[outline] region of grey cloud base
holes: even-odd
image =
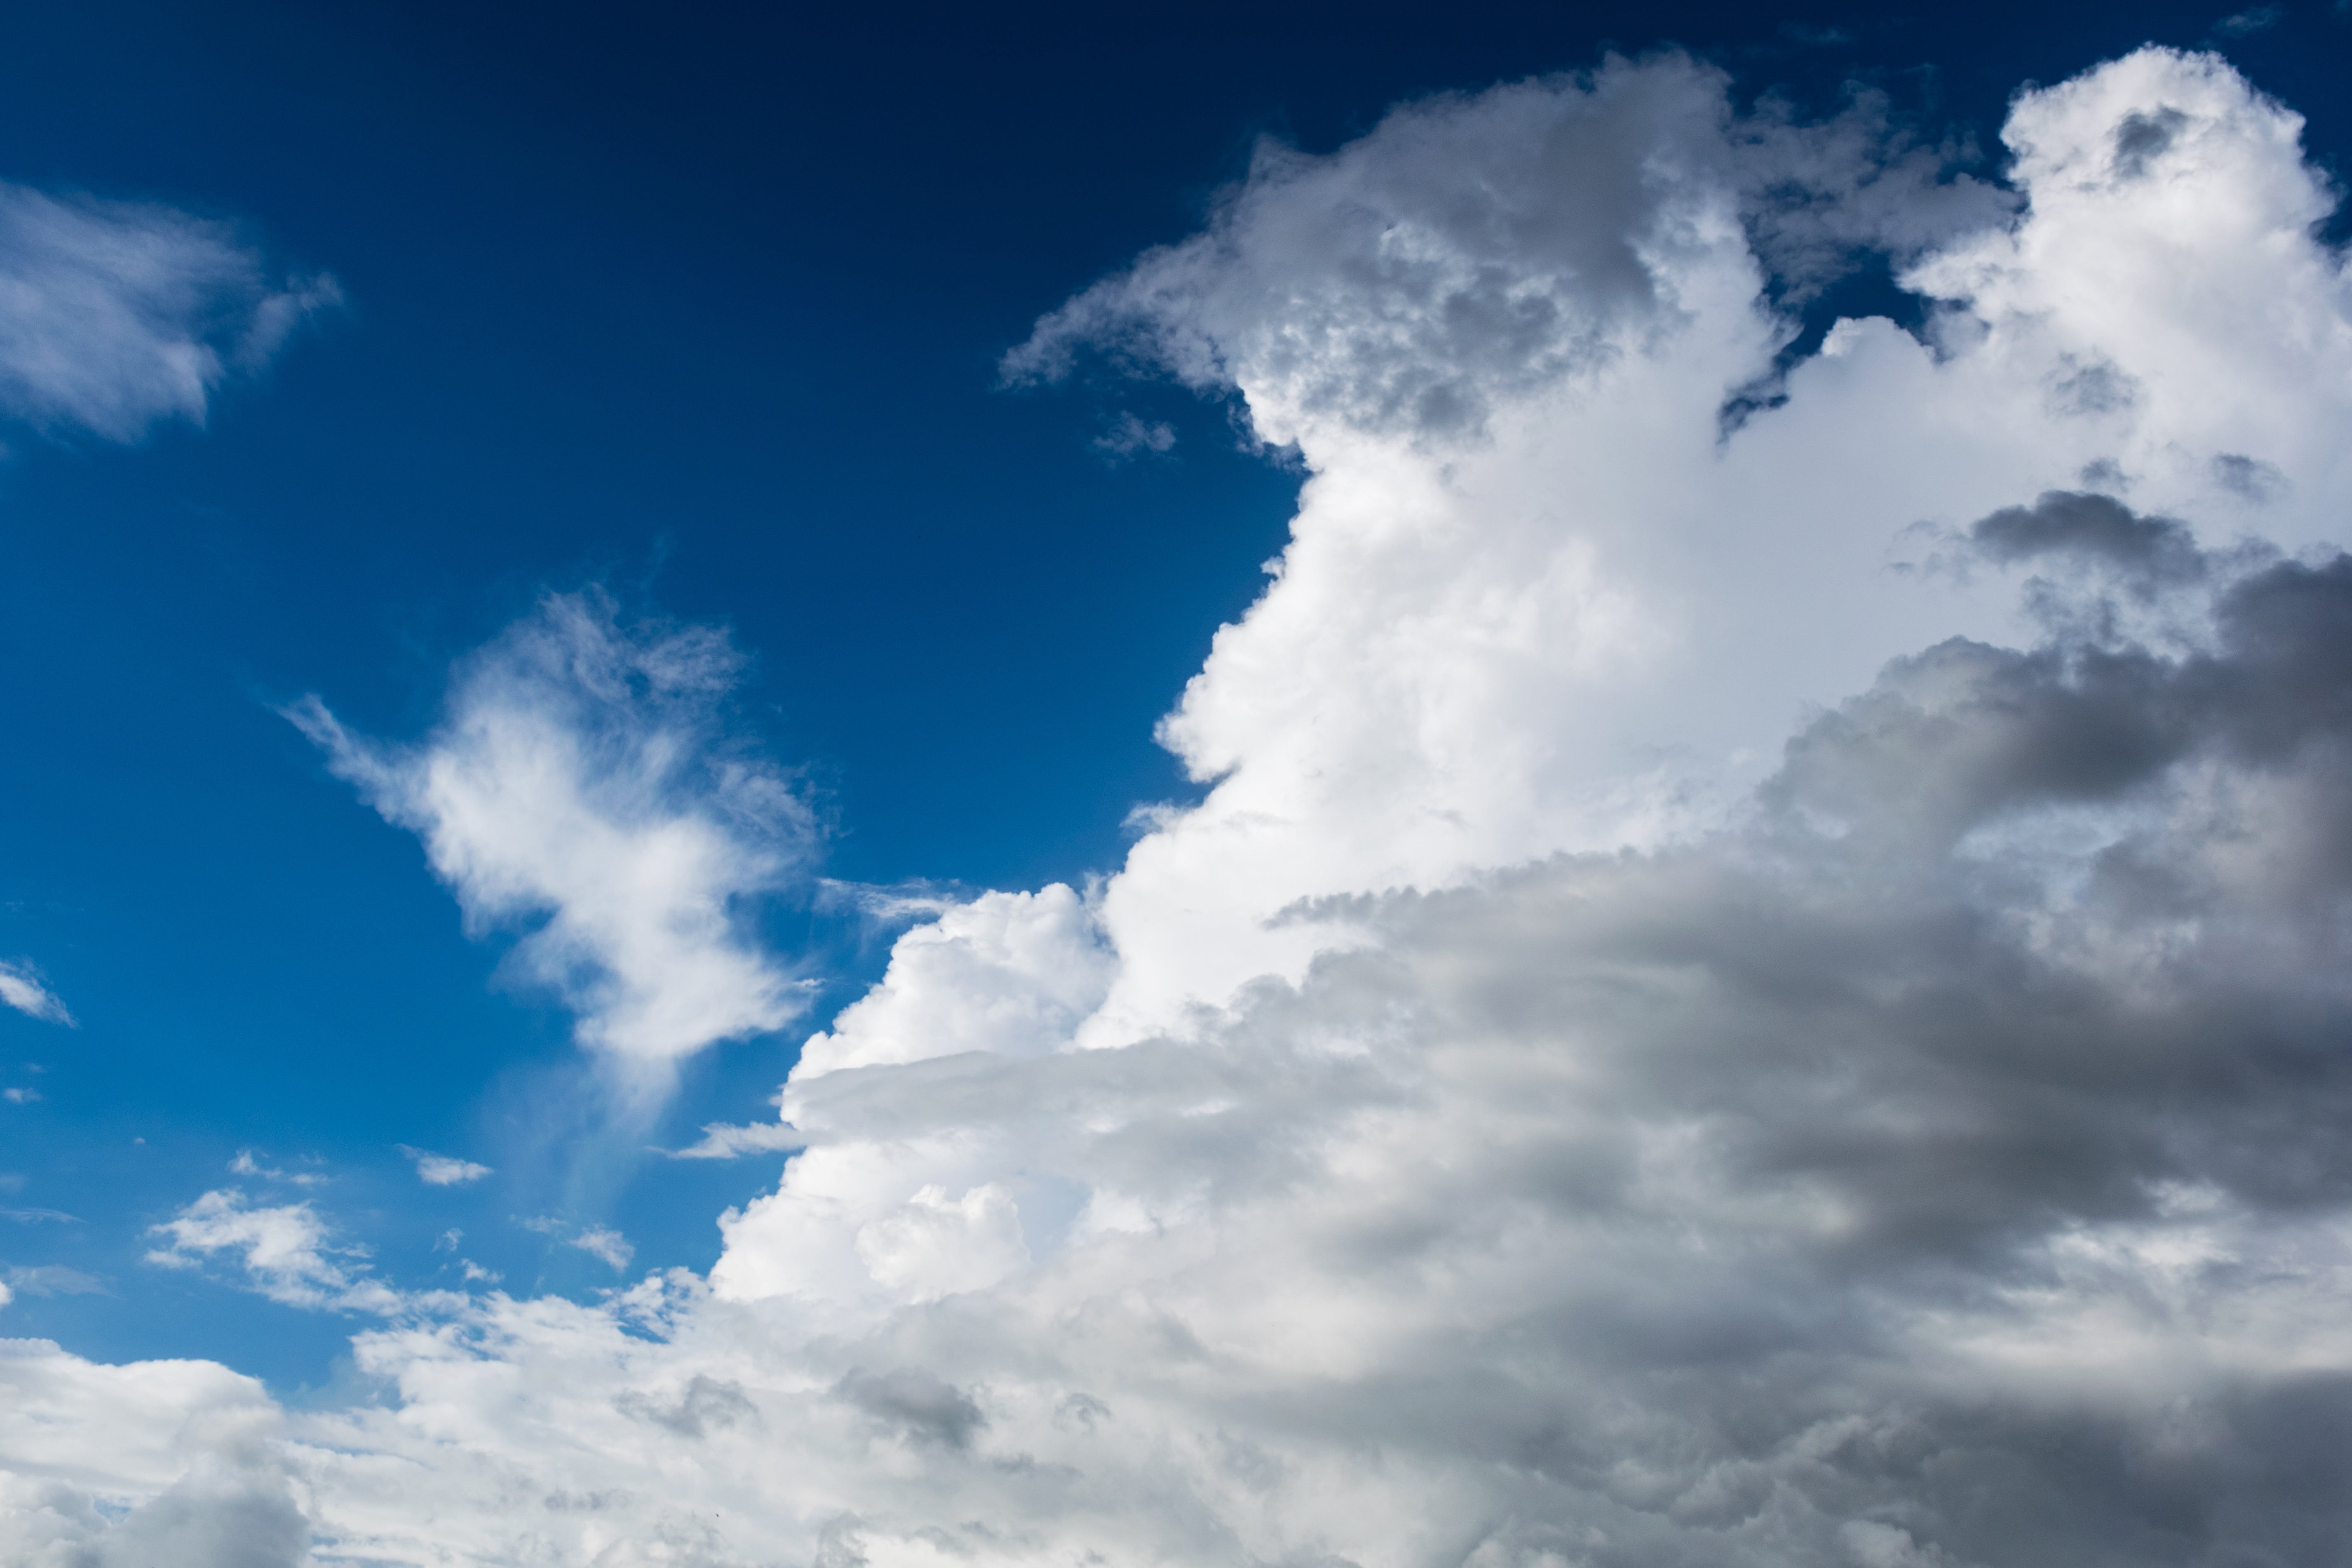
[[[1758,1563],[1837,1561],[2115,1563],[2340,1561],[2352,1520],[2339,1444],[2352,1430],[2352,1377],[2300,1362],[2343,1333],[2352,998],[2343,977],[2344,802],[2352,794],[2352,560],[2268,566],[2218,590],[2219,649],[2178,658],[2064,634],[2029,652],[1948,643],[1910,659],[1801,734],[1746,827],[1656,855],[1563,857],[1449,892],[1360,900],[1376,948],[1320,961],[1301,986],[1263,989],[1213,1040],[1022,1062],[975,1057],[818,1080],[803,1101],[840,1138],[898,1142],[986,1125],[1067,1181],[1126,1187],[1159,1212],[1214,1215],[1211,1237],[1134,1243],[1163,1257],[1159,1382],[1185,1391],[1188,1478],[1205,1490],[1299,1488],[1352,1468],[1436,1541],[1352,1544],[1356,1561]],[[1142,1324],[1076,1321],[1001,1349],[951,1301],[867,1357],[952,1341],[981,1411],[1046,1403],[1034,1356],[1118,1412]],[[1236,1319],[1292,1310],[1381,1327],[1346,1368],[1286,1362]],[[1034,1465],[1032,1430],[1009,1410],[958,1465]],[[1262,1298],[1188,1302],[1187,1264]],[[2063,857],[2018,847],[2070,815],[2087,829]],[[1173,1561],[1252,1560],[1244,1542],[1209,1536]],[[1066,1118],[1081,1106],[1117,1130],[1073,1142]]]

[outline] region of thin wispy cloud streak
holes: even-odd
[[[137,440],[161,420],[182,419],[202,424],[215,391],[232,375],[263,368],[306,317],[341,302],[341,286],[329,275],[274,277],[261,254],[226,224],[155,205],[58,195],[0,182],[0,415],[53,435],[83,434],[119,443]]]
[[[63,1002],[45,985],[36,971],[24,964],[0,963],[0,1002],[31,1017],[72,1027],[75,1020]]]
[[[905,920],[882,979],[807,1037],[766,1121],[711,1124],[687,1157],[790,1153],[773,1187],[721,1213],[715,1265],[641,1273],[617,1230],[572,1217],[523,1222],[614,1271],[595,1300],[403,1290],[366,1266],[317,1206],[209,1192],[156,1227],[156,1263],[230,1271],[289,1307],[371,1313],[352,1361],[381,1398],[287,1411],[205,1363],[103,1367],[49,1347],[0,1358],[25,1410],[77,1408],[37,1483],[18,1457],[37,1427],[0,1400],[12,1550],[110,1553],[253,1520],[247,1563],[993,1565],[1078,1562],[1424,1568],[1935,1568],[2335,1562],[2352,1521],[2333,1456],[2352,1428],[2352,1163],[2339,1132],[2352,1106],[2352,294],[2296,119],[2214,57],[2147,48],[2012,101],[2000,175],[1904,137],[1868,102],[1825,125],[1735,111],[1720,75],[1674,55],[1406,106],[1330,155],[1269,149],[1195,238],[1153,251],[1045,318],[1010,375],[1168,374],[1221,396],[1308,472],[1286,550],[1161,726],[1203,797],[1153,812],[1121,867],[1082,889],[839,893]],[[404,749],[356,741],[314,701],[296,717],[386,816],[413,829],[477,926],[538,918],[518,962],[572,1002],[593,1051],[654,1063],[790,1016],[787,973],[727,911],[803,867],[812,830],[785,778],[730,749],[717,700],[734,662],[715,633],[623,627],[597,600],[557,600],[459,670],[444,725]],[[1845,267],[1893,265],[1924,324],[1845,320],[1794,364],[1792,309]]]

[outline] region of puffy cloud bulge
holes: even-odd
[[[907,934],[883,983],[810,1042],[781,1098],[796,1153],[774,1193],[729,1215],[712,1273],[656,1275],[603,1302],[402,1297],[354,1344],[375,1402],[284,1414],[221,1368],[106,1367],[20,1345],[0,1556],[45,1564],[115,1563],[171,1520],[187,1563],[1352,1563],[1363,1566],[2327,1563],[2352,1531],[2340,1458],[2352,1438],[2352,1217],[2345,930],[2352,843],[2352,559],[2342,554],[2352,302],[2295,119],[2212,58],[2150,49],[2015,100],[2004,184],[1963,178],[1862,106],[1823,125],[1732,110],[1721,79],[1675,57],[1408,105],[1330,156],[1269,151],[1192,240],[1149,254],[1046,319],[1009,370],[1050,377],[1097,356],[1237,395],[1259,439],[1295,447],[1307,475],[1289,548],[1163,726],[1207,797],[1156,814],[1122,869],[1094,889],[991,893]],[[258,1288],[357,1305],[322,1219],[221,1199],[173,1247],[251,1253]],[[1921,331],[1849,321],[1792,366],[1788,302],[1874,250],[1927,306]],[[422,799],[365,773],[385,808],[446,834]]]

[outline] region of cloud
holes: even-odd
[[[165,1561],[195,1568],[294,1568],[308,1543],[308,1526],[272,1446],[281,1416],[257,1382],[204,1361],[167,1361],[110,1368],[72,1356],[47,1341],[0,1340],[0,1558],[12,1563],[123,1568]]]
[[[457,1158],[437,1154],[402,1144],[396,1147],[415,1163],[419,1178],[427,1185],[443,1186],[465,1185],[493,1173],[492,1167]]]
[[[635,1253],[635,1248],[619,1232],[605,1226],[590,1226],[566,1241],[567,1245],[586,1252],[604,1262],[617,1272],[625,1270]]]
[[[15,1291],[32,1296],[111,1295],[111,1291],[101,1279],[60,1264],[11,1268],[6,1270],[6,1282]]]
[[[722,701],[742,664],[723,633],[711,627],[623,624],[604,595],[555,595],[459,668],[441,724],[420,743],[392,747],[354,736],[313,696],[287,712],[386,818],[420,834],[435,872],[455,891],[471,930],[526,927],[509,963],[522,977],[555,991],[579,1016],[577,1038],[619,1073],[648,1092],[667,1085],[669,1064],[716,1041],[779,1028],[805,1005],[794,978],[749,935],[744,918],[751,901],[804,875],[817,841],[814,816],[786,773],[731,742],[720,723]]]
[[[2278,25],[2287,16],[2284,5],[2270,4],[2252,7],[2244,11],[2231,14],[2214,24],[2214,32],[2225,37],[2240,37],[2265,31]]]
[[[166,1238],[165,1245],[146,1253],[147,1262],[168,1268],[191,1268],[217,1253],[231,1253],[259,1292],[274,1300],[304,1308],[388,1311],[399,1305],[395,1292],[364,1275],[363,1249],[332,1244],[329,1226],[308,1203],[256,1208],[240,1190],[224,1189],[205,1193],[171,1219],[150,1227],[150,1234]]]
[[[251,1148],[240,1150],[227,1166],[232,1173],[290,1184],[306,1186],[320,1184],[327,1179],[323,1174],[314,1172],[292,1172],[262,1164],[261,1160],[266,1157]]]
[[[1883,101],[1867,98],[1831,123],[1803,127],[1777,109],[1732,123],[1722,75],[1679,56],[1638,64],[1613,58],[1599,71],[1424,100],[1392,111],[1370,134],[1325,158],[1262,142],[1246,179],[1223,197],[1207,233],[1148,255],[1050,314],[1003,363],[1008,382],[1060,378],[1089,350],[1165,371],[1193,388],[1246,387],[1256,433],[1274,445],[1299,439],[1308,423],[1336,419],[1364,431],[1446,437],[1481,429],[1498,402],[1597,374],[1675,324],[1700,302],[1676,287],[1687,263],[1729,243],[1746,254],[1748,225],[1786,283],[1809,289],[1854,250],[1884,250],[1906,259],[1953,231],[2002,221],[2010,201],[1998,188],[1948,170],[1955,150],[1910,147],[1890,130]]]
[[[1171,450],[1176,442],[1176,433],[1171,426],[1164,422],[1146,422],[1131,412],[1126,412],[1101,436],[1096,438],[1093,445],[1097,450],[1115,459],[1132,458],[1140,454],[1164,455]]]
[[[672,1152],[674,1159],[730,1159],[755,1153],[797,1151],[806,1146],[807,1140],[792,1128],[780,1123],[753,1123],[746,1125],[710,1123],[701,1128],[702,1137],[688,1148]]]
[[[23,964],[0,963],[0,1002],[36,1019],[75,1026],[75,1023],[65,1005],[42,984],[36,972]]]
[[[327,274],[274,279],[263,258],[227,226],[161,205],[49,195],[0,182],[0,415],[53,434],[79,432],[119,442],[136,441],[157,422],[176,418],[202,424],[213,392],[233,373],[260,369],[304,318],[341,302],[340,286]]]
[[[381,1398],[286,1415],[272,1446],[321,1553],[376,1561],[1347,1563],[1436,1568],[2324,1561],[2352,1523],[2331,1457],[2352,1430],[2352,1167],[2345,916],[2352,893],[2352,561],[2336,541],[2352,495],[2352,301],[2293,117],[2211,58],[2150,49],[2014,100],[2008,196],[1954,224],[1900,143],[1832,128],[1843,174],[1759,175],[1813,132],[1730,115],[1717,78],[1675,59],[1413,105],[1329,158],[1270,153],[1200,239],[1156,255],[1041,328],[1032,368],[1093,339],[1220,386],[1309,470],[1290,543],[1258,604],[1220,635],[1162,734],[1207,787],[1198,806],[1165,809],[1101,883],[966,899],[898,937],[884,980],[807,1042],[762,1142],[803,1141],[772,1190],[725,1214],[715,1268],[655,1273],[596,1299],[412,1298],[352,1343]],[[1771,201],[1896,254],[1928,325],[1844,321],[1744,421],[1719,416],[1790,342],[1786,303],[1825,252],[1776,237]],[[190,1240],[331,1301],[326,1221],[214,1194],[188,1211]],[[169,1366],[99,1370],[44,1350],[41,1376],[169,1385]],[[173,1480],[154,1465],[106,1484],[142,1500]]]

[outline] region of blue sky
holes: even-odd
[[[2148,44],[2221,50],[2250,84],[2303,115],[2302,157],[2326,178],[2352,143],[2341,6],[1876,7],[1203,5],[1149,16],[1080,6],[971,10],[98,4],[0,19],[0,180],[68,202],[140,202],[215,223],[274,288],[312,290],[286,341],[224,375],[201,411],[111,432],[67,416],[0,424],[0,959],[38,978],[72,1023],[0,1008],[0,1262],[19,1283],[0,1330],[101,1364],[205,1358],[257,1376],[290,1408],[373,1397],[351,1356],[369,1308],[272,1297],[226,1269],[149,1260],[204,1193],[230,1187],[330,1215],[341,1266],[405,1290],[466,1288],[468,1265],[512,1294],[590,1303],[655,1269],[719,1263],[719,1216],[777,1193],[784,1153],[672,1161],[707,1123],[761,1124],[804,1039],[881,981],[900,935],[951,905],[1066,885],[1093,900],[1130,848],[1282,745],[1297,720],[1201,719],[1192,778],[1154,730],[1268,583],[1265,565],[1354,470],[1315,443],[1329,407],[1257,364],[1255,306],[1306,275],[1151,252],[1204,232],[1244,256],[1255,219],[1214,226],[1263,140],[1344,161],[1400,103],[1678,48],[1718,72],[1742,126],[1828,121],[1859,84],[1891,106],[1870,158],[1926,147],[1943,158],[1915,209],[1960,178],[1996,213],[2011,102]],[[591,594],[635,658],[667,628],[721,627],[743,667],[679,724],[793,800],[804,863],[732,900],[727,940],[793,984],[803,1010],[680,1046],[676,1084],[623,1104],[583,991],[531,980],[514,943],[547,914],[466,920],[467,887],[419,844],[436,818],[408,783],[373,784],[288,715],[311,695],[393,772],[440,743],[466,671],[555,595]],[[1756,694],[1676,697],[1688,736],[1608,716],[1629,757],[1722,743],[1730,795],[1759,784],[1791,731],[1942,635],[2027,637],[1990,610],[1853,637]],[[1420,860],[1416,827],[1370,830],[1233,929],[1297,930],[1299,900],[1431,892],[1568,852],[1666,840],[1561,829],[1541,802]],[[1966,225],[1875,216],[1820,279],[1777,276],[1780,369],[1810,360],[1840,318],[1886,315],[1924,334],[1927,294],[1890,278]],[[1240,1009],[1255,968],[1190,992],[1144,974],[1148,900],[1196,915],[1212,896],[1132,890],[1099,906],[1130,969],[1104,1004],[1024,1000],[1043,1041],[1174,1028],[1181,1000]],[[998,1188],[971,1177],[860,1243],[874,1277],[935,1210],[982,1227]],[[831,1026],[843,1062],[880,1068],[932,1054],[869,999],[868,1023]],[[2211,471],[2317,507],[2335,480],[2232,447]],[[2323,525],[2241,519],[2224,496],[2200,538],[2261,533],[2315,557]],[[1075,296],[1037,342],[1075,353],[1076,374],[1023,382],[1003,359]],[[1012,1183],[1034,1255],[1056,1176],[1041,1155]],[[1155,277],[1212,302],[1181,321],[1115,280]],[[2038,493],[2021,478],[1935,515],[1948,530]],[[420,1183],[417,1150],[488,1167],[460,1184]],[[1542,496],[1528,469],[1496,470],[1482,495]],[[736,822],[719,785],[678,786],[710,821]],[[1281,949],[1264,972],[1303,986],[1310,949]],[[1430,451],[1368,416],[1346,437]],[[1189,331],[1220,356],[1206,371],[1167,346]],[[1659,801],[1706,797],[1624,764]],[[1717,711],[1753,700],[1755,734]]]

